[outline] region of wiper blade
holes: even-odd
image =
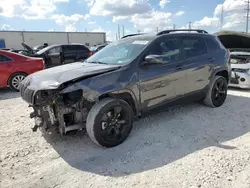
[[[108,63],[96,61],[91,61],[93,62],[86,62],[89,63],[102,64],[108,64]]]

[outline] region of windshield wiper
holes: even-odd
[[[90,62],[86,62],[89,63],[102,64],[108,64],[108,63],[96,61],[92,61]]]

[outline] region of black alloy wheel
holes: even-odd
[[[217,82],[215,82],[213,87],[211,96],[213,104],[217,107],[221,106],[224,102],[226,98],[227,94],[227,86],[228,88],[226,80],[224,78],[220,78],[215,81]]]
[[[130,128],[128,125],[130,121],[130,118],[129,113],[126,109],[121,106],[113,106],[105,112],[104,113],[101,120],[101,134],[104,140],[108,141],[109,142],[119,142],[122,138],[123,140],[124,135],[126,135]]]
[[[128,136],[131,131],[133,122],[133,112],[131,107],[128,103],[123,100],[118,99],[106,98],[96,103],[91,109],[88,115],[86,123],[86,129],[89,136],[92,141],[99,145],[107,147],[113,147],[118,145],[122,143]]]

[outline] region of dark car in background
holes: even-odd
[[[90,48],[90,50],[91,50],[93,54],[99,51],[108,45],[108,43],[104,43],[106,44],[97,45]]]
[[[37,51],[38,51],[44,48],[49,46],[48,43],[44,43],[43,45],[38,45],[33,47],[34,50]]]
[[[77,61],[81,61],[86,59],[92,55],[92,53],[88,47],[86,45],[82,44],[65,44],[51,45],[40,50],[36,52],[30,47],[28,45],[24,44],[22,45],[28,50],[28,54],[24,54],[26,55],[36,57],[42,57],[44,60],[47,68],[56,66],[64,64],[72,63]]]

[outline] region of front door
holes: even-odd
[[[59,46],[51,48],[48,52],[48,59],[49,59],[48,61],[49,65],[47,66],[51,67],[61,65],[61,52],[60,54],[61,50],[61,48],[62,47]]]
[[[156,55],[161,58],[161,62],[156,64],[142,64],[139,68],[139,74],[141,97],[142,110],[148,110],[163,104],[168,101],[172,100],[181,96],[185,94],[186,90],[185,79],[186,77],[185,72],[182,68],[183,65],[180,41],[177,37],[165,37],[158,38],[150,47],[145,56],[150,55]]]

